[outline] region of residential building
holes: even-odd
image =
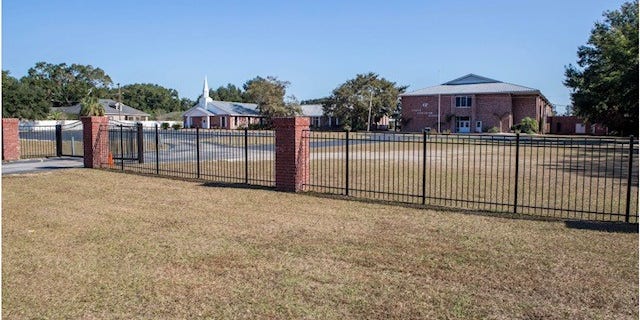
[[[98,99],[99,102],[105,110],[105,115],[111,120],[143,121],[148,121],[150,115],[144,112],[124,104],[111,99]],[[79,116],[81,108],[81,104],[77,104],[72,106],[52,108],[55,111],[64,113],[75,117]]]
[[[541,133],[548,133],[550,128],[547,122],[549,116],[552,116],[552,105],[540,90],[519,85],[507,83],[473,74],[469,74],[442,84],[399,95],[402,106],[403,131],[417,132],[425,130],[438,131],[442,132],[447,130],[453,133],[478,133],[485,132],[495,127],[500,132],[509,132],[511,127],[526,117],[530,117],[538,122]]]
[[[222,101],[213,100],[209,95],[209,89],[207,80],[205,76],[202,96],[199,99],[196,105],[183,113],[184,128],[210,128],[233,129],[247,127],[252,124],[260,124],[263,118],[258,111],[258,105],[253,103],[246,103]]]

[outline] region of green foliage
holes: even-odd
[[[180,99],[176,90],[163,87],[159,85],[146,83],[146,84],[135,83],[137,84],[124,85],[121,89],[123,103],[136,109],[141,110],[154,116],[163,114],[169,112],[182,111],[190,108],[193,104],[189,100],[184,98]],[[112,89],[111,96],[115,98],[117,95],[117,89]]]
[[[32,88],[37,87],[41,89],[45,92],[45,100],[50,101],[52,107],[64,107],[74,105],[80,102],[88,93],[92,91],[94,96],[103,97],[108,93],[108,88],[112,83],[111,79],[102,69],[87,65],[74,64],[68,65],[66,63],[54,64],[43,62],[37,62],[34,67],[28,70],[28,75],[21,80]]]
[[[498,133],[500,132],[499,128],[498,128],[494,126],[487,130],[488,133]]]
[[[166,130],[170,127],[170,124],[166,122],[162,122],[164,123],[161,123],[161,129]]]
[[[215,90],[211,89],[210,88],[209,95],[213,100],[234,102],[238,102],[242,103],[244,102],[251,103],[250,99],[247,94],[247,93],[242,90],[242,88],[239,88],[234,85],[229,83],[226,87],[221,86]]]
[[[289,98],[286,103],[284,99],[287,87],[289,86],[289,82],[279,80],[275,77],[268,76],[266,79],[259,76],[246,82],[243,86],[246,92],[247,100],[258,104],[258,108],[261,114],[270,122],[272,118],[277,117],[292,116],[302,113],[295,98]]]
[[[638,43],[638,0],[624,3],[619,10],[604,12],[604,21],[596,23],[586,45],[578,47],[578,68],[572,65],[566,67],[564,84],[572,90],[573,114],[595,123],[601,123],[622,134],[633,134],[637,135],[639,114],[638,57],[639,48]]]
[[[178,130],[182,128],[182,125],[178,123],[176,123],[172,125],[172,127],[174,130]]]
[[[323,105],[324,112],[335,116],[339,118],[341,123],[348,123],[353,130],[362,130],[367,129],[367,125],[369,114],[369,107],[371,104],[371,122],[384,116],[391,116],[398,107],[398,95],[406,90],[406,86],[397,86],[396,83],[388,81],[374,73],[367,74],[359,74],[353,79],[348,80],[333,91],[332,95]]]
[[[539,126],[537,121],[536,120],[529,117],[526,117],[522,119],[520,123],[512,126],[511,129],[516,132],[523,132],[529,134],[537,133],[539,129]]]
[[[67,120],[67,114],[60,111],[51,111],[47,116],[47,120]]]
[[[83,98],[80,103],[81,103],[80,116],[104,116],[105,112],[104,108],[99,102],[98,98],[92,96],[88,96]]]
[[[9,71],[2,70],[2,116],[6,118],[14,118],[38,120],[44,119],[48,116],[51,106],[51,102],[47,100],[46,93],[42,88],[30,86],[29,84],[25,83],[24,78],[19,80],[11,76]]]

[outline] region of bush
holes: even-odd
[[[81,100],[81,104],[80,115],[83,116],[104,116],[105,112],[104,108],[99,102],[98,98],[87,96]]]
[[[161,123],[161,129],[166,130],[170,127],[170,124],[166,122],[162,122],[164,123]]]
[[[182,125],[178,123],[174,124],[173,123],[172,127],[174,130],[178,130],[182,128]]]
[[[494,126],[487,130],[488,133],[498,133],[501,131],[496,127]]]
[[[446,135],[451,134],[451,130],[447,129],[446,129],[441,132],[441,133]]]
[[[529,117],[526,117],[522,119],[520,123],[513,126],[512,129],[516,132],[523,132],[529,134],[537,133],[539,129],[537,121]]]
[[[259,123],[252,123],[254,124],[249,124],[247,127],[248,130],[261,130],[265,129],[265,126]]]

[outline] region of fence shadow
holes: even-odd
[[[521,213],[515,214],[511,212],[506,212],[492,211],[477,209],[456,208],[432,205],[423,205],[419,204],[390,201],[352,197],[348,196],[333,194],[327,194],[316,192],[308,191],[301,194],[322,198],[359,202],[363,203],[378,204],[399,207],[417,209],[422,209],[454,213],[460,213],[468,215],[493,217],[519,220],[542,221],[563,221],[563,219],[558,217],[540,216],[520,214]]]
[[[240,183],[235,183],[215,182],[206,182],[201,184],[201,186],[208,187],[228,188],[245,189],[251,189],[264,190],[275,191],[275,187],[269,186],[256,185]],[[200,180],[192,180],[195,181],[202,181]]]
[[[583,221],[573,220],[565,221],[565,226],[571,229],[590,230],[606,232],[631,233],[638,233],[639,224],[616,223],[606,222]]]

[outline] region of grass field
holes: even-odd
[[[139,318],[222,318],[397,319],[420,318],[443,319],[638,319],[638,228],[628,233],[588,230],[602,225],[506,219],[502,217],[436,211],[314,197],[263,190],[208,187],[199,183],[84,169],[62,171],[3,177],[2,255],[2,312],[5,319],[44,318],[124,319]],[[614,230],[621,225],[605,224],[604,229]]]

